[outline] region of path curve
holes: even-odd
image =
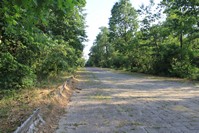
[[[59,126],[56,133],[129,133],[199,133],[199,86],[193,83],[186,81],[167,78],[162,78],[140,74],[127,74],[109,71],[105,69],[97,68],[86,68],[86,71],[80,71],[80,82],[79,86],[82,90],[75,92],[71,99],[71,101],[66,109],[66,114],[60,119]]]

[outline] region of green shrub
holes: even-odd
[[[171,65],[172,65],[172,67],[170,71],[170,73],[174,76],[185,78],[192,78],[194,74],[196,71],[195,66],[194,68],[188,60],[184,60],[182,61],[178,60],[175,58],[174,58]]]
[[[13,56],[9,53],[1,53],[0,56],[0,83],[1,89],[6,89],[19,88],[23,88],[28,87],[33,85],[35,80],[35,76],[33,72],[29,67],[24,65],[17,62]]]

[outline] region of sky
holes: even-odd
[[[103,26],[109,27],[108,26],[109,19],[111,16],[111,10],[114,4],[120,0],[86,0],[87,2],[85,9],[85,13],[87,14],[86,19],[86,24],[88,27],[87,26],[86,31],[88,38],[88,42],[85,42],[84,54],[84,58],[87,59],[89,58],[88,53],[89,55],[89,51],[97,35],[100,31],[99,28]],[[148,5],[150,0],[131,0],[132,6],[136,9],[138,9],[142,4],[147,5]],[[155,3],[159,3],[160,0],[154,0]]]

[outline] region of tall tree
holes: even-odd
[[[119,0],[119,2],[116,2],[111,11],[111,17],[109,20],[109,45],[111,49],[111,53],[109,58],[111,63],[106,66],[111,67],[123,69],[140,72],[174,76],[190,78],[195,79],[199,79],[199,11],[199,0],[162,0],[157,9],[153,0],[150,0],[150,5],[146,6],[142,6],[137,12],[140,16],[139,27],[137,31],[138,26],[137,15],[133,7],[132,8],[129,0]],[[104,56],[105,56],[103,48],[99,43],[100,38],[98,34],[97,40],[91,50],[91,55],[89,59],[95,65],[100,62],[104,60]],[[165,20],[161,19],[160,20],[161,16],[165,16],[167,18]]]
[[[120,52],[125,53],[127,47],[126,47],[131,41],[136,32],[138,27],[137,18],[137,14],[135,10],[132,6],[130,0],[121,0],[118,2],[116,2],[111,11],[111,18],[109,19],[109,23],[110,29],[109,27],[110,33],[111,40],[110,38],[110,40],[113,45],[114,45],[115,49],[115,50]]]
[[[186,36],[192,34],[192,33],[197,31],[197,32],[199,31],[194,28],[199,27],[197,24],[199,23],[199,1],[195,0],[174,0],[176,1],[170,0],[163,0],[161,4],[166,8],[165,10],[166,15],[167,13],[167,21],[171,24],[169,25],[174,34],[175,34],[179,37],[180,47],[183,47],[183,40],[184,36]]]
[[[130,51],[129,46],[134,42],[132,42],[138,27],[137,16],[137,14],[135,10],[132,6],[130,0],[121,0],[118,2],[116,2],[111,11],[111,16],[109,20],[110,40],[110,42],[114,49],[113,54],[114,58],[113,59],[114,65],[117,67],[121,67],[126,66],[122,64],[129,64],[127,63],[128,57],[123,55],[126,55],[124,54],[128,55],[128,54],[131,50]]]
[[[109,35],[109,31],[107,27],[100,27],[100,32],[97,36],[95,40],[94,44],[91,49],[90,52],[90,58],[87,65],[92,65],[93,62],[95,65],[96,66],[105,67],[109,67],[111,62],[110,63],[111,51],[112,50],[110,45],[108,35]]]
[[[81,61],[81,57],[83,49],[83,42],[86,38],[85,31],[85,24],[84,17],[82,10],[85,5],[85,0],[72,1],[58,0],[43,1],[35,0],[26,1],[20,0],[11,0],[13,1],[2,0],[0,3],[0,11],[1,19],[0,26],[0,84],[1,88],[7,89],[16,88],[21,88],[29,86],[32,86],[37,79],[42,79],[47,77],[53,73],[55,75],[61,71],[66,70],[70,71],[74,69],[78,66]]]

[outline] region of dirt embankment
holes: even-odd
[[[45,125],[40,127],[39,130],[39,132],[48,133],[54,132],[58,126],[58,122],[60,118],[65,112],[65,108],[69,101],[72,94],[73,90],[77,89],[76,85],[77,87],[78,80],[73,77],[69,78],[68,78],[66,82],[62,85],[57,88],[56,90],[52,91],[48,94],[51,100],[50,99],[50,104],[46,106],[41,107],[42,116],[43,116],[46,123]]]

